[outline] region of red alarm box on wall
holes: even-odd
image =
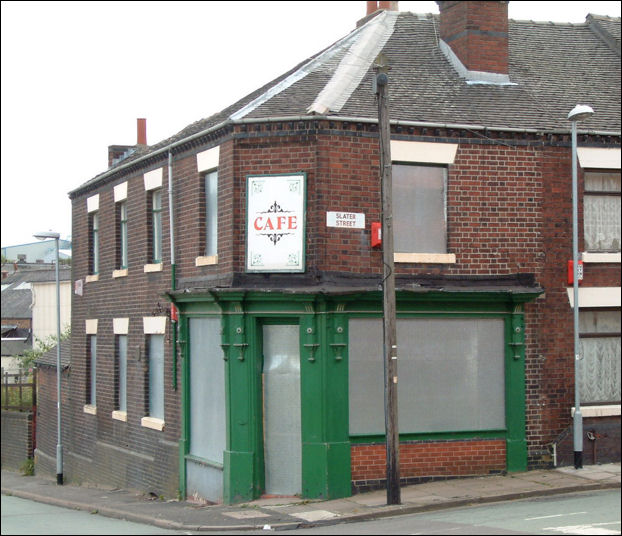
[[[568,274],[567,272],[568,285],[573,285],[573,261],[569,259],[568,264]],[[583,261],[579,260],[577,268],[577,274],[578,284],[580,285],[583,279]]]
[[[381,222],[371,222],[371,247],[377,247],[381,246],[382,242]]]

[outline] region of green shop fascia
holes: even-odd
[[[264,494],[298,495],[304,498],[330,499],[351,496],[351,445],[371,442],[384,443],[382,293],[377,282],[373,285],[272,288],[195,288],[170,292],[168,296],[179,312],[176,356],[181,356],[182,420],[180,446],[180,491],[183,497],[195,494],[230,505],[254,499]],[[506,440],[507,472],[527,469],[527,448],[525,432],[525,339],[524,304],[543,292],[525,277],[438,284],[397,283],[398,398],[400,441],[490,438]]]

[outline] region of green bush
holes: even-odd
[[[35,468],[34,459],[30,458],[24,461],[20,467],[20,472],[25,476],[33,476],[35,472]]]

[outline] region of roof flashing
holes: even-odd
[[[519,84],[511,82],[507,74],[468,70],[453,51],[449,45],[443,40],[439,38],[439,45],[442,52],[460,77],[465,79],[468,85],[509,85],[514,86]]]
[[[312,113],[325,114],[329,112],[339,112],[344,106],[369,70],[373,62],[384,47],[393,33],[398,12],[392,11],[385,11],[380,15],[375,17],[365,24],[356,35],[330,80],[320,92],[312,104],[308,107],[307,112]]]

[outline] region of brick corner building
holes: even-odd
[[[382,327],[382,247],[372,247],[372,226],[382,220],[378,107],[372,88],[375,59],[382,53],[391,66],[388,76],[396,294],[400,474],[402,482],[504,473],[571,463],[574,395],[573,313],[567,265],[572,256],[571,126],[567,114],[577,103],[592,106],[595,115],[579,124],[579,243],[585,273],[580,287],[581,389],[586,462],[620,461],[620,20],[590,14],[583,25],[507,20],[507,2],[439,2],[440,16],[399,12],[396,2],[368,2],[368,14],[344,39],[225,110],[149,147],[141,119],[136,147],[110,146],[110,168],[70,192],[73,210],[73,278],[81,292],[73,295],[71,357],[64,443],[66,478],[231,504],[269,494],[333,499],[386,484]],[[55,438],[38,436],[39,459],[53,462]]]

